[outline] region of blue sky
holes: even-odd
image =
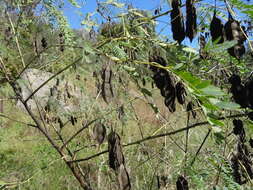
[[[84,17],[87,13],[96,12],[97,4],[96,5],[96,0],[77,0],[77,1],[81,7],[82,8],[77,8],[68,3],[68,0],[65,0],[65,5],[63,8],[64,15],[68,18],[69,23],[71,27],[76,29],[80,29],[84,27],[80,24]],[[162,9],[161,13],[171,9],[169,5],[168,4],[168,0],[117,0],[122,2],[131,3],[134,8],[142,9],[150,11],[151,11],[152,14],[156,8],[161,7]],[[161,35],[165,35],[170,39],[172,39],[172,35],[170,27],[170,15],[166,15],[157,19],[157,25],[156,30],[158,34],[161,31]],[[214,5],[214,0],[207,0],[205,1],[204,1],[198,4],[198,10],[202,10],[206,8],[208,6]],[[198,41],[196,37],[195,38],[192,43],[187,39],[186,38],[183,42],[184,45],[190,45],[193,47],[197,48],[198,46]],[[101,18],[98,13],[93,16],[94,19],[95,17],[100,24],[101,22]],[[224,4],[222,1],[222,5],[220,2],[216,4],[222,8],[224,8]],[[210,15],[205,16],[211,19],[213,13],[211,11]],[[185,17],[185,9],[181,9],[184,15]],[[223,10],[224,14],[227,15],[227,13],[225,9]],[[199,20],[199,16],[198,14],[198,18]],[[184,0],[181,1],[184,2]]]

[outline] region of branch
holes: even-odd
[[[184,128],[181,128],[177,130],[171,132],[158,134],[159,135],[149,136],[140,140],[134,141],[134,142],[123,145],[123,147],[125,147],[133,145],[139,144],[145,141],[151,140],[162,137],[167,136],[174,135],[181,132],[194,128],[198,126],[206,125],[210,123],[207,121],[202,122],[196,123]],[[103,151],[88,157],[81,159],[67,161],[70,163],[72,163],[86,161],[99,156],[108,152],[108,150],[105,150]],[[224,117],[221,117],[217,119],[219,120],[225,120],[225,119],[241,117],[247,116],[247,114],[245,113],[240,113],[242,114],[237,114]]]
[[[211,130],[212,129],[209,129],[205,137],[202,142],[195,155],[190,165],[191,167],[193,165],[196,159],[196,158],[198,155],[203,146],[210,134]]]
[[[31,97],[32,99],[32,96],[36,93],[44,86],[50,81],[58,75],[60,74],[75,64],[81,60],[82,60],[83,57],[80,57],[72,63],[68,65],[64,68],[52,76],[38,87],[37,89],[33,91],[30,95],[24,102],[24,103],[28,103],[27,102]]]
[[[79,134],[85,129],[87,128],[93,123],[98,120],[98,119],[99,118],[95,119],[90,122],[81,128],[72,136],[64,143],[60,149],[62,151],[65,146]]]

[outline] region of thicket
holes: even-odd
[[[170,10],[163,10],[159,7],[152,12],[137,9],[127,4],[114,0],[96,1],[97,8],[96,13],[103,22],[96,22],[91,13],[86,15],[82,22],[84,29],[80,31],[71,29],[61,9],[65,1],[39,0],[2,0],[0,4],[0,58],[1,96],[13,105],[20,101],[25,108],[26,120],[15,117],[15,113],[1,113],[0,116],[6,120],[14,121],[38,131],[42,134],[75,178],[82,189],[175,189],[179,190],[196,189],[251,189],[253,176],[252,161],[253,138],[251,138],[253,125],[252,98],[253,93],[251,32],[252,28],[253,4],[238,0],[226,1],[218,1],[206,8],[203,8],[204,1],[187,0],[183,2],[176,0],[168,2]],[[57,78],[55,89],[63,79],[72,83],[83,92],[78,98],[66,88],[67,97],[75,106],[75,110],[59,111],[61,106],[57,99],[51,98],[51,103],[44,107],[36,95],[43,86]],[[54,73],[36,89],[32,89],[30,94],[26,99],[21,95],[20,78],[29,68]],[[154,129],[148,122],[144,125],[134,106],[136,99],[146,104],[143,108],[152,110],[153,114],[158,120]],[[167,17],[171,33],[163,38],[156,30],[156,22],[161,17]],[[6,188],[16,185],[23,189],[25,179],[14,183],[0,183],[1,187]],[[84,85],[91,84],[94,80],[95,96]],[[33,99],[36,104],[36,110],[32,110],[28,103]],[[190,42],[199,42],[199,51],[192,47]],[[80,2],[68,0],[74,6],[79,7]],[[190,41],[187,46],[183,45],[187,37]],[[50,107],[53,100],[55,107]],[[138,95],[133,95],[133,89]],[[242,14],[244,19],[239,21]],[[173,114],[176,119],[172,122]],[[101,96],[105,102],[100,101]],[[28,80],[26,84],[33,82]]]

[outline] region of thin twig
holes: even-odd
[[[79,134],[85,129],[87,128],[93,123],[98,120],[98,119],[99,118],[95,119],[90,122],[81,128],[73,135],[64,143],[60,149],[61,150],[71,141]]]
[[[166,136],[174,135],[181,132],[194,128],[198,126],[206,125],[210,123],[208,121],[204,121],[202,122],[196,123],[184,128],[181,128],[177,130],[171,132],[165,133],[160,134],[152,136],[149,136],[140,140],[135,141],[127,144],[123,145],[123,147],[127,147],[133,145],[139,144],[146,141],[151,140],[158,138],[160,138]],[[88,157],[82,159],[72,160],[67,162],[71,162],[70,163],[76,162],[80,162],[89,160],[99,156],[108,152],[108,150],[105,150],[103,151]],[[218,118],[218,120],[222,120],[230,118],[233,118],[244,117],[248,115],[245,113],[242,114],[237,114],[229,116],[223,117]]]
[[[191,167],[193,165],[199,153],[206,141],[209,135],[210,135],[211,129],[209,129],[203,141],[197,151],[190,165]]]

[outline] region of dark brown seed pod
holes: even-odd
[[[167,106],[170,112],[175,112],[176,110],[175,100],[176,98],[176,92],[174,87],[170,89],[169,94],[166,98],[165,96],[165,100],[164,102],[166,106],[166,108]]]
[[[239,104],[242,108],[244,108],[248,106],[248,102],[247,91],[244,86],[244,85],[241,84],[241,79],[239,75],[234,74],[229,78],[229,82],[233,85],[231,85],[230,92],[231,92],[233,96],[232,96],[235,102]]]
[[[65,42],[63,33],[59,33],[59,39],[60,47],[60,51],[63,52],[64,50],[64,42]]]
[[[43,37],[41,40],[41,44],[43,48],[47,48],[47,44],[48,46],[46,39]]]
[[[180,7],[179,1],[177,0],[172,0],[172,8],[173,8],[170,15],[171,19],[171,26],[173,35],[173,39],[177,41],[180,45],[183,40],[184,40],[185,36],[185,32],[184,21],[182,13]]]
[[[190,39],[191,43],[193,39],[196,35],[197,33],[197,22],[196,7],[195,9],[193,2],[194,4],[194,0],[186,0],[186,36]]]
[[[118,171],[118,180],[120,188],[120,190],[130,190],[131,188],[130,178],[128,173],[124,165],[125,164],[121,164]]]
[[[253,148],[253,139],[251,137],[249,140],[250,147]]]
[[[205,37],[201,34],[200,33],[199,40],[199,46],[200,46],[199,50],[199,54],[201,59],[207,59],[208,58],[208,54],[206,50],[205,51],[206,42]]]
[[[235,46],[228,49],[228,53],[232,56],[238,59],[242,58],[241,57],[245,52],[245,48],[243,44],[243,43],[246,39],[240,26],[240,23],[236,20],[232,18],[231,14],[229,14],[229,18],[227,22],[224,27],[225,31],[226,39],[230,41],[232,40],[236,40],[237,42],[237,44]]]
[[[216,17],[216,12],[215,10],[213,17],[213,18],[210,25],[210,31],[212,39],[212,41],[214,41],[218,40],[218,42],[216,43],[220,44],[218,43],[223,43],[224,41],[223,33],[224,27],[221,20],[220,19]]]
[[[243,142],[245,141],[245,131],[243,126],[243,122],[242,121],[238,119],[234,119],[233,121],[234,129],[233,127],[233,132],[234,134],[239,136],[240,137],[240,141]]]
[[[238,59],[240,59],[242,56],[243,55],[245,54],[245,48],[243,44],[238,44],[228,49],[228,53],[232,56]]]
[[[231,167],[233,171],[233,175],[232,173],[235,182],[239,184],[242,184],[242,179],[240,178],[242,178],[240,170],[240,165],[238,157],[235,155],[233,155],[231,159]]]
[[[70,119],[71,124],[74,126],[77,121],[77,118],[73,116],[71,116]]]
[[[101,123],[96,123],[93,128],[93,133],[92,133],[94,140],[96,140],[99,146],[100,145],[103,143],[103,142],[105,138],[106,134],[106,127]]]
[[[58,119],[58,123],[61,130],[64,126],[64,125],[60,117]]]
[[[177,190],[189,190],[188,183],[188,182],[183,176],[179,176],[176,183]]]
[[[192,112],[191,113],[194,119],[196,118],[196,111],[192,108],[194,108],[194,104],[190,101],[187,105],[186,111],[188,112]]]
[[[184,86],[182,82],[179,82],[177,83],[175,89],[176,87],[176,93],[177,99],[180,104],[184,104],[185,102],[185,98],[186,92]]]
[[[108,143],[109,161],[109,165],[112,169],[116,170],[121,166],[119,165],[124,164],[124,156],[123,154],[119,135],[115,132],[111,132],[108,136]]]

